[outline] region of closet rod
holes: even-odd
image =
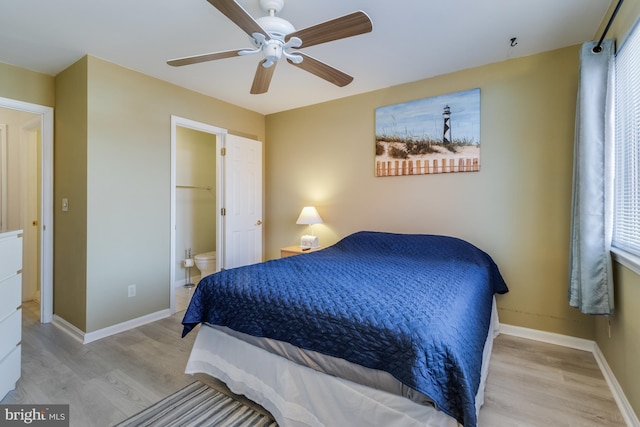
[[[602,51],[602,49],[601,45],[605,37],[621,6],[624,0],[619,0],[607,24],[601,37],[598,42],[598,44],[591,50],[595,53],[598,53]]]
[[[176,188],[183,188],[198,189],[210,191],[212,190],[212,187],[210,186],[198,186],[180,185],[176,185]]]

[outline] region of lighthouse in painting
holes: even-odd
[[[452,140],[451,139],[451,125],[450,121],[451,113],[450,108],[447,104],[444,108],[443,116],[444,120],[443,137],[443,144],[446,145],[450,144]]]

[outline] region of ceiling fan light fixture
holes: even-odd
[[[262,66],[266,68],[272,65],[279,60],[282,55],[283,51],[281,43],[275,40],[269,40],[263,48],[264,56],[266,60]]]

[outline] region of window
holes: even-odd
[[[639,25],[635,25],[616,56],[615,67],[616,76],[615,105],[615,148],[616,156],[614,189],[615,187],[613,246],[636,256],[640,256],[640,32]]]

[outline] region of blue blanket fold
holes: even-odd
[[[338,357],[363,366],[388,372],[404,384],[425,394],[443,411],[467,427],[476,427],[475,396],[479,386],[483,350],[489,327],[493,295],[506,293],[508,289],[497,267],[489,255],[467,242],[456,238],[432,235],[410,235],[374,232],[359,232],[346,237],[331,247],[311,253],[223,271],[207,277],[200,282],[183,319],[183,336],[201,322],[229,327],[243,333],[288,342],[299,347]]]

